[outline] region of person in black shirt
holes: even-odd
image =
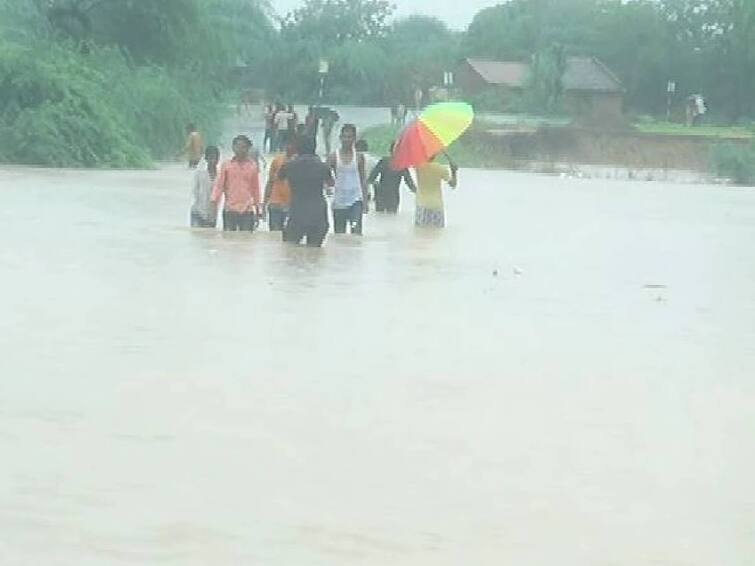
[[[297,139],[298,155],[283,166],[279,173],[279,179],[288,181],[291,191],[291,200],[288,224],[283,232],[283,241],[300,245],[305,238],[308,247],[321,247],[329,230],[329,224],[324,190],[326,186],[334,186],[334,180],[330,169],[315,153],[314,141],[309,135]]]
[[[400,201],[400,187],[402,179],[406,184],[412,192],[416,192],[416,186],[408,170],[397,171],[392,168],[391,163],[393,150],[395,144],[391,144],[390,155],[382,158],[374,168],[368,179],[368,185],[374,185],[375,203],[376,211],[394,214],[398,212]]]

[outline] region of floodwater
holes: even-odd
[[[370,215],[364,239],[331,236],[323,251],[285,247],[270,233],[231,236],[187,229],[188,173],[176,164],[145,172],[54,171],[7,167],[0,169],[0,285],[0,564],[11,566],[187,565],[371,565],[747,566],[755,557],[755,190],[713,187],[566,179],[517,173],[462,170],[460,190],[447,194],[449,228],[437,233],[414,231],[408,195],[398,218]]]

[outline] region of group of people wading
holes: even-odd
[[[332,225],[335,234],[363,235],[365,219],[372,201],[377,212],[393,214],[398,213],[402,181],[416,196],[415,222],[418,226],[443,227],[445,222],[442,186],[444,182],[453,188],[457,187],[457,167],[441,165],[433,160],[415,168],[416,182],[408,170],[396,171],[391,166],[392,156],[387,155],[378,160],[371,156],[366,141],[357,139],[357,128],[352,124],[343,124],[340,133],[340,146],[323,160],[317,155],[315,138],[311,135],[290,135],[270,163],[264,193],[260,181],[260,157],[248,136],[240,135],[233,139],[233,157],[221,163],[219,149],[213,145],[204,149],[204,160],[195,160],[196,155],[190,155],[190,165],[196,164],[192,187],[191,226],[199,228],[217,228],[218,206],[223,202],[222,218],[224,231],[255,231],[262,221],[267,221],[269,230],[281,232],[283,241],[315,247],[321,247]],[[201,139],[196,131],[190,131],[187,147],[196,148]]]

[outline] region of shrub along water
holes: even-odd
[[[755,185],[755,144],[751,144],[749,147],[737,145],[730,143],[724,143],[713,146],[712,155],[713,166],[716,172],[719,176],[731,179],[734,183],[742,185]]]
[[[221,109],[211,94],[184,79],[178,73],[154,66],[136,67],[116,48],[91,48],[84,53],[72,44],[41,40],[23,46],[0,42],[0,159],[7,162],[46,166],[131,168],[148,166],[154,160],[175,155],[181,145],[184,125],[191,121],[203,126],[211,138],[219,125]]]

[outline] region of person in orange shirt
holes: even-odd
[[[268,212],[268,222],[270,232],[283,231],[287,220],[290,206],[291,194],[290,187],[288,181],[279,177],[280,169],[296,155],[296,140],[292,138],[288,140],[285,151],[286,152],[277,154],[270,165],[265,194],[264,204]]]
[[[224,231],[254,231],[257,224],[257,215],[261,205],[259,179],[259,170],[254,160],[250,158],[251,141],[247,136],[239,135],[233,141],[233,147],[234,157],[223,164],[216,179],[213,189],[211,200],[217,207],[221,197],[225,195],[225,204],[223,213]]]
[[[187,138],[183,152],[188,160],[189,168],[196,169],[203,156],[204,148],[204,143],[201,135],[193,124],[187,124]]]

